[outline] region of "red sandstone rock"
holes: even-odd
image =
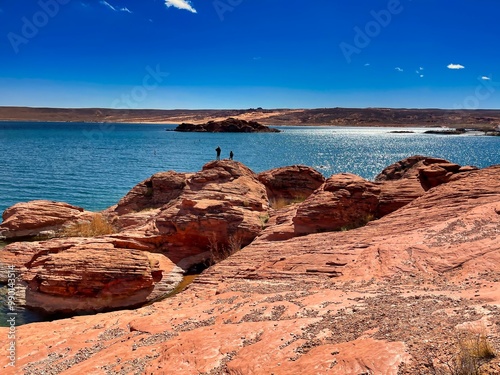
[[[186,182],[186,186],[178,198],[162,208],[160,212],[144,226],[136,229],[133,233],[143,234],[145,243],[154,243],[160,251],[176,263],[186,258],[207,252],[215,246],[220,247],[228,247],[231,239],[235,239],[243,246],[247,245],[262,231],[262,217],[267,215],[268,205],[268,200],[264,186],[258,181],[255,174],[249,169],[240,163],[234,161],[224,160],[209,163],[204,166],[203,170],[191,176]]]
[[[379,218],[383,217],[403,207],[424,194],[425,192],[417,178],[411,177],[413,178],[405,178],[397,180],[389,180],[378,183],[380,188],[380,194],[378,198],[379,201],[375,216]]]
[[[401,160],[385,168],[380,174],[376,176],[375,181],[385,181],[398,180],[408,178],[416,178],[418,175],[418,168],[424,165],[430,165],[438,163],[450,163],[446,160],[437,158],[423,156],[419,155],[415,155]]]
[[[41,309],[48,312],[84,312],[136,306],[165,295],[172,291],[182,279],[182,270],[177,267],[163,255],[117,247],[103,238],[97,239],[74,238],[66,240],[53,240],[39,243],[35,242],[9,245],[0,252],[0,264],[14,266],[22,278],[28,285],[26,291],[26,303],[28,307]],[[1,278],[5,281],[6,275],[5,268],[2,266]]]
[[[462,166],[455,164],[443,159],[428,157],[417,155],[399,161],[385,168],[380,174],[376,176],[375,181],[382,182],[397,180],[407,179],[411,180],[417,178],[425,191],[440,184],[449,182],[455,174],[473,171],[479,168],[471,166]]]
[[[330,177],[326,182],[298,207],[296,216],[292,219],[295,226],[295,231],[298,235],[319,232],[332,231],[355,227],[366,224],[366,222],[374,218],[378,203],[378,197],[380,193],[380,188],[374,183],[370,182],[352,174],[343,173]]]
[[[301,201],[309,196],[324,183],[325,180],[322,174],[310,167],[298,165],[283,167],[274,169],[258,174],[258,180],[266,186],[267,193],[270,200],[276,200],[283,199],[289,201],[297,200]]]
[[[418,178],[422,185],[422,186],[426,191],[432,188],[457,178],[462,178],[461,173],[469,172],[477,169],[476,167],[468,166],[462,167],[459,165],[451,163],[436,163],[436,164],[420,166],[418,169]]]
[[[399,210],[365,226],[351,231],[314,234],[282,241],[271,242],[260,237],[250,245],[205,272],[184,292],[174,297],[137,310],[116,312],[17,327],[17,367],[9,367],[7,328],[0,328],[0,367],[5,374],[57,373],[190,374],[355,374],[366,373],[411,375],[432,373],[440,363],[452,360],[458,351],[457,332],[482,320],[488,338],[496,350],[500,349],[499,331],[500,247],[498,240],[500,224],[500,166],[466,173],[461,179],[438,186]],[[482,366],[483,373],[498,373],[499,358]]]
[[[173,171],[157,173],[137,185],[118,202],[117,206],[113,210],[116,214],[121,215],[127,214],[133,212],[138,212],[147,209],[158,208],[179,197],[186,185],[187,174],[183,173],[178,173]]]
[[[27,237],[33,237],[41,235],[53,236],[65,225],[76,222],[80,220],[88,220],[92,214],[82,208],[70,205],[66,203],[40,200],[23,203],[18,203],[11,207],[5,210],[2,216],[3,221],[0,225],[0,236],[9,239],[13,239]]]
[[[296,215],[299,204],[292,204],[279,210],[273,211],[269,219],[265,224],[263,221],[264,230],[260,234],[258,238],[264,241],[283,241],[297,236],[293,223],[293,219]]]

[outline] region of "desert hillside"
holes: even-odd
[[[47,121],[70,122],[102,122],[135,123],[171,123],[175,124],[186,122],[198,124],[212,120],[219,121],[232,117],[249,121],[257,121],[266,125],[325,125],[348,126],[421,126],[428,127],[443,126],[491,129],[500,125],[500,110],[452,110],[430,109],[403,109],[369,108],[362,109],[344,108],[298,109],[267,109],[217,110],[131,110],[94,108],[70,109],[17,107],[0,107],[0,121]]]

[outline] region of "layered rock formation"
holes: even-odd
[[[210,262],[212,258],[220,258],[250,243],[262,230],[262,217],[266,216],[269,208],[265,187],[257,179],[256,174],[240,163],[231,161],[218,161],[206,164],[200,172],[190,175],[171,172],[158,173],[134,187],[117,205],[105,211],[105,215],[123,229],[120,233],[88,239],[81,238],[59,239],[38,243],[12,243],[0,252],[0,280],[6,280],[6,265],[14,265],[23,275],[23,279],[27,282],[26,305],[48,311],[87,311],[94,306],[96,310],[133,306],[155,299],[162,294],[168,294],[181,280],[180,273],[197,263]],[[160,256],[162,268],[155,266],[148,271],[148,260]],[[121,284],[129,284],[119,293],[113,294]],[[96,259],[102,255],[102,268]],[[37,202],[26,205],[33,209]],[[183,268],[173,267],[172,262]],[[47,211],[41,210],[40,215]]]
[[[268,200],[265,188],[257,179],[255,173],[240,163],[232,161],[225,160],[211,162],[205,165],[202,170],[186,180],[186,185],[179,197],[163,207],[159,213],[144,226],[129,233],[134,236],[142,236],[144,242],[156,244],[158,250],[167,256],[175,263],[211,250],[217,247],[228,247],[230,239],[235,239],[243,246],[248,245],[258,234],[262,228],[262,222],[261,217],[268,212]]]
[[[446,372],[459,356],[460,345],[456,339],[478,328],[496,352],[500,351],[500,204],[500,166],[461,173],[460,178],[435,187],[405,206],[366,226],[349,231],[311,234],[280,241],[268,241],[264,235],[227,259],[204,272],[186,291],[174,297],[136,310],[81,317],[50,323],[38,323],[17,328],[17,363],[9,368],[7,328],[0,329],[0,367],[5,374],[29,373],[188,374],[360,374],[364,373],[413,375]],[[499,358],[485,358],[480,364],[482,373],[494,374],[499,371]],[[366,184],[351,176],[344,176],[344,186]],[[278,212],[283,218],[293,215],[297,205]],[[320,190],[322,194],[340,192],[329,188]]]
[[[362,178],[353,174],[343,173],[331,177],[302,204],[298,208],[297,212],[293,220],[297,234],[305,234],[323,232],[345,229],[350,229],[364,225],[369,221],[373,219],[378,205],[378,197],[380,193],[380,188],[374,183],[369,182]]]
[[[371,182],[354,175],[345,173],[332,176],[302,204],[298,207],[295,215],[292,220],[295,227],[295,233],[299,235],[331,231],[346,230],[362,226],[374,219],[383,217],[403,207],[422,195],[431,188],[457,179],[478,168],[469,166],[464,167],[441,159],[422,156],[413,156],[397,162],[387,167],[376,177],[375,182]]]
[[[261,183],[265,185],[269,199],[275,201],[282,199],[289,201],[302,201],[309,196],[324,183],[325,179],[321,173],[310,167],[298,165],[277,168],[258,174],[257,178]]]
[[[0,282],[7,282],[7,266],[14,266],[19,276],[18,282],[26,283],[25,306],[49,312],[91,312],[142,305],[172,292],[182,279],[183,271],[162,254],[156,254],[143,250],[132,250],[119,245],[128,245],[117,240],[111,241],[106,238],[87,239],[81,238],[72,238],[38,242],[26,242],[13,244],[1,251],[0,274]]]
[[[4,211],[2,217],[3,221],[0,225],[0,238],[9,239],[15,239],[40,236],[52,237],[66,225],[82,220],[90,220],[92,214],[86,211],[82,208],[65,203],[42,200],[38,200],[24,203],[18,203]]]
[[[280,130],[266,126],[254,121],[249,121],[233,118],[229,118],[221,121],[209,121],[203,124],[199,124],[181,123],[174,131],[185,132],[208,132],[217,133],[221,132],[264,133],[278,133]]]
[[[105,211],[106,216],[118,227],[123,229],[139,225],[144,224],[158,213],[158,209],[179,197],[186,185],[186,180],[189,175],[172,171],[157,173],[137,185],[119,201],[117,205],[112,207]]]
[[[424,193],[421,182],[426,175],[427,183],[437,185],[455,178],[453,172],[462,174],[470,170],[440,159],[417,156],[403,160],[385,169],[374,183],[350,174],[334,175],[325,182],[323,176],[312,168],[300,166],[278,168],[258,175],[240,163],[229,160],[210,162],[198,173],[190,174],[167,172],[158,173],[135,186],[118,204],[105,211],[104,215],[121,231],[117,234],[102,236],[97,239],[82,239],[54,240],[36,244],[17,243],[9,245],[0,254],[0,263],[15,265],[28,283],[27,305],[51,311],[62,310],[85,311],[93,304],[99,309],[129,306],[157,298],[158,294],[152,290],[164,291],[163,282],[172,278],[172,289],[179,280],[179,269],[162,272],[166,278],[159,280],[146,276],[153,283],[147,288],[142,288],[137,298],[132,296],[135,292],[128,288],[124,292],[125,298],[104,298],[108,292],[108,265],[123,255],[128,260],[136,251],[145,252],[148,258],[159,252],[185,271],[194,265],[202,263],[208,264],[217,258],[223,258],[249,244],[259,235],[261,240],[280,241],[308,234],[353,229],[399,209]],[[26,233],[36,224],[38,229],[62,227],[88,214],[81,209],[61,203],[47,202],[32,202],[16,205],[7,211],[6,227],[17,228],[17,233]],[[103,261],[105,267],[82,268],[76,271],[70,264],[78,258],[93,257],[97,249],[106,249],[110,251]],[[132,280],[131,285],[143,285],[144,281],[140,276],[144,270],[139,265],[137,270],[125,266],[121,275],[111,273],[116,280]],[[78,275],[67,287],[63,302],[57,302],[61,296],[57,291],[65,288],[57,283],[65,278],[55,272],[52,279],[48,270],[60,269],[61,275],[73,274]],[[268,205],[279,200],[298,203],[283,210],[275,211]],[[83,303],[77,290],[87,290],[88,283],[93,291]],[[452,170],[443,176],[428,171],[433,170]],[[45,256],[48,268],[37,263],[37,259]],[[5,267],[0,267],[0,278],[5,279]],[[40,286],[55,284],[55,288]]]

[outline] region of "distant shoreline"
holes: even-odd
[[[256,121],[267,126],[322,126],[379,127],[389,127],[406,128],[410,127],[433,128],[443,127],[475,129],[490,131],[500,126],[500,110],[454,110],[432,109],[346,108],[296,109],[271,109],[215,110],[154,110],[136,109],[130,110],[98,108],[79,108],[75,109],[55,108],[8,107],[0,107],[0,122],[46,122],[69,123],[157,124],[162,125],[175,125],[185,122],[196,124],[204,123],[212,120],[219,121],[231,117],[249,121]]]

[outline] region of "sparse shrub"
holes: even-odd
[[[116,232],[113,226],[100,214],[95,213],[90,221],[84,221],[72,224],[64,228],[60,234],[61,237],[93,237],[103,235],[112,234]]]
[[[444,362],[444,371],[437,372],[441,375],[482,375],[481,366],[489,360],[495,357],[497,355],[487,337],[485,328],[483,327],[479,330],[469,330],[461,332],[457,338],[458,344],[458,351],[456,355],[448,361]]]
[[[296,195],[291,201],[291,203],[301,203],[305,201],[308,197],[308,195],[298,194],[300,195]]]
[[[375,216],[372,213],[368,213],[353,222],[347,225],[341,227],[340,230],[341,232],[347,231],[365,226],[366,225],[371,221],[375,220]]]
[[[259,216],[259,219],[261,223],[261,228],[264,229],[269,220],[270,219],[269,214],[264,214]]]
[[[296,196],[290,199],[289,199],[282,197],[274,198],[269,201],[270,206],[274,209],[277,210],[281,209],[289,205],[297,203],[301,203],[307,199],[307,195],[296,195]]]
[[[276,210],[282,209],[283,208],[289,205],[290,203],[289,201],[282,197],[278,197],[280,198],[274,198],[269,201],[270,207]]]
[[[208,237],[210,256],[210,264],[215,264],[220,262],[224,260],[241,249],[242,241],[241,237],[237,234],[229,235],[227,243],[221,242],[217,238],[214,232],[212,235]]]

